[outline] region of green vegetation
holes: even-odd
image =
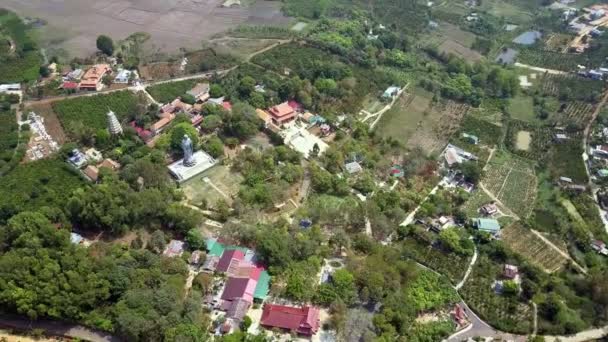
[[[55,160],[43,160],[20,165],[11,172],[0,178],[0,189],[4,195],[0,199],[0,207],[1,211],[0,222],[23,210],[35,210],[45,206],[51,207],[64,204],[70,196],[72,191],[83,185],[83,181],[76,171],[63,162]]]
[[[64,100],[53,103],[53,109],[59,118],[62,124],[68,132],[75,132],[81,129],[81,126],[96,130],[102,129],[107,127],[107,118],[106,114],[110,110],[114,111],[120,120],[125,118],[136,111],[138,104],[138,96],[130,91],[121,91],[108,94],[103,94]]]
[[[8,10],[0,9],[0,45],[3,44],[9,49],[0,49],[0,83],[16,83],[38,80],[41,62],[41,57],[37,50],[36,44],[32,38],[30,28],[26,26],[18,16]]]
[[[155,85],[147,88],[147,90],[153,98],[157,101],[161,103],[168,103],[172,101],[178,97],[186,95],[186,92],[192,89],[199,81],[195,79],[185,80],[176,82],[172,82]]]

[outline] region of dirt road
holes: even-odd
[[[4,314],[0,316],[0,327],[4,327],[24,331],[30,331],[34,329],[41,329],[45,331],[45,334],[55,336],[77,338],[81,340],[95,342],[121,342],[122,340],[105,332],[100,331],[88,328],[80,325],[67,322],[42,319],[36,321],[32,321],[22,316]]]

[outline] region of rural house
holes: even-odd
[[[318,308],[310,306],[305,306],[301,308],[270,304],[266,304],[263,309],[260,325],[270,329],[277,328],[295,332],[295,333],[306,336],[311,336],[317,333],[320,325],[320,312]]]
[[[296,116],[296,112],[293,107],[292,107],[286,102],[277,105],[272,107],[268,111],[274,123],[279,126],[283,124],[293,120]]]
[[[208,83],[198,83],[192,89],[187,92],[187,94],[193,97],[198,101],[202,101],[203,102],[207,100],[210,97],[209,94],[210,87]]]
[[[81,90],[85,90],[98,91],[102,89],[103,85],[102,81],[104,76],[112,71],[108,64],[97,64],[92,67],[86,71],[80,82],[79,87]]]
[[[480,231],[495,234],[499,232],[501,227],[498,221],[494,219],[482,218],[477,218],[473,219],[473,226]]]
[[[513,279],[517,278],[519,274],[518,267],[513,265],[507,264],[505,264],[503,270],[503,276],[508,279]]]

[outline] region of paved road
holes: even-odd
[[[93,342],[121,342],[122,340],[105,332],[92,329],[79,325],[66,322],[43,319],[32,321],[24,317],[15,315],[2,314],[0,317],[0,326],[25,331],[30,331],[34,329],[40,329],[44,330],[46,334],[55,336],[77,338],[81,340]]]
[[[480,337],[491,337],[499,340],[523,342],[527,341],[527,336],[509,334],[496,330],[486,323],[473,312],[463,300],[459,304],[462,306],[471,324],[470,326],[454,334],[444,341],[453,342],[467,341],[469,338]]]

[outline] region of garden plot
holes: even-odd
[[[550,247],[541,239],[529,230],[518,223],[514,223],[508,227],[503,229],[501,233],[502,240],[513,250],[523,256],[533,264],[550,273],[558,271],[567,264],[568,260],[554,249]]]
[[[519,216],[524,218],[530,215],[532,207],[529,203],[534,203],[536,195],[537,180],[532,167],[529,163],[514,156],[509,156],[500,160],[494,157],[488,164],[485,171],[485,175],[482,181],[486,189],[492,193],[502,204]]]
[[[495,293],[493,286],[494,282],[502,272],[502,265],[496,264],[491,261],[486,257],[482,255],[475,266],[467,282],[460,292],[467,304],[483,319],[494,327],[501,330],[511,332],[523,334],[529,334],[532,330],[532,325],[533,317],[531,307],[510,297]]]
[[[406,256],[442,274],[448,277],[453,284],[460,282],[467,270],[470,258],[453,253],[447,253],[437,248],[425,243],[422,243],[412,238],[408,238],[403,243],[403,249]]]

